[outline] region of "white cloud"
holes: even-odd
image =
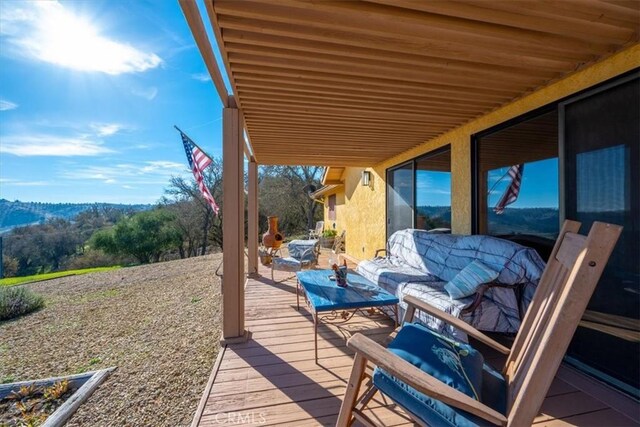
[[[34,2],[4,2],[0,12],[0,34],[6,39],[10,54],[24,57],[82,71],[99,72],[114,75],[141,72],[158,67],[162,63],[162,59],[154,53],[145,51],[102,35],[97,27],[86,19],[74,14],[57,1],[36,1]]]
[[[171,176],[182,175],[188,176],[188,165],[170,161],[147,161],[139,163],[129,163],[117,164],[113,166],[88,166],[80,168],[67,168],[62,172],[61,177],[69,179],[92,180],[101,181],[108,184],[120,183],[124,189],[127,184],[133,189],[133,185],[158,184],[166,185]]]
[[[22,186],[26,187],[37,186],[47,186],[51,185],[51,182],[45,181],[17,181],[13,183],[10,185],[15,186]]]
[[[62,157],[81,156],[92,156],[114,152],[103,146],[101,141],[79,137],[71,137],[52,135],[10,135],[2,137],[2,144],[0,144],[0,152],[22,156],[58,156]]]
[[[52,183],[45,181],[23,181],[18,179],[6,178],[0,178],[0,183],[5,184],[9,186],[44,186],[49,185]]]
[[[182,172],[186,169],[186,165],[181,163],[168,161],[148,161],[146,166],[142,167],[142,171],[146,173],[154,172],[159,171],[170,171],[171,173]]]
[[[150,101],[154,99],[157,95],[158,91],[157,87],[152,87],[140,89],[133,89],[132,88],[131,93],[137,96],[145,98]]]
[[[89,126],[95,131],[96,131],[99,136],[109,136],[113,135],[123,129],[123,127],[121,124],[113,123],[104,123],[102,124],[98,123],[94,123]]]
[[[0,99],[0,111],[5,111],[14,109],[18,107],[18,104],[2,99]]]
[[[211,81],[211,78],[209,74],[207,73],[195,73],[190,76],[194,79],[202,82],[206,82]]]

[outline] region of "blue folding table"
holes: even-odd
[[[299,311],[300,299],[300,291],[303,291],[306,299],[311,308],[314,324],[315,359],[317,364],[318,358],[317,335],[318,325],[321,320],[318,313],[327,312],[336,312],[340,309],[344,311],[341,322],[347,322],[356,312],[366,308],[390,307],[394,314],[396,326],[398,325],[398,298],[382,289],[367,279],[351,271],[347,275],[347,287],[338,287],[336,281],[331,279],[333,275],[333,270],[309,270],[296,273],[297,279],[297,307]]]

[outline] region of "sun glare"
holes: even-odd
[[[76,15],[57,2],[37,2],[31,4],[33,9],[28,20],[32,27],[24,30],[22,34],[14,34],[13,43],[25,50],[21,53],[30,55],[40,60],[61,66],[82,71],[96,71],[114,75],[123,73],[144,71],[148,69],[157,67],[163,61],[156,54],[139,50],[129,44],[112,40],[104,35],[100,34],[99,28],[93,23],[82,17]]]

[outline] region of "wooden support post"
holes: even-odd
[[[223,340],[227,342],[240,339],[246,336],[244,328],[244,285],[245,281],[244,272],[244,176],[243,172],[244,158],[244,146],[240,111],[237,107],[234,99],[230,96],[230,107],[224,108],[223,115],[223,277],[222,283],[223,304]]]
[[[254,161],[250,161],[248,165],[248,240],[247,244],[248,250],[248,271],[249,275],[258,275],[258,215],[258,164]]]

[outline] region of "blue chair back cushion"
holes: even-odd
[[[501,375],[485,364],[482,355],[470,345],[454,341],[436,333],[419,324],[405,324],[388,347],[391,352],[437,379],[477,400],[479,400],[504,413],[506,394],[506,385]],[[434,426],[471,426],[491,424],[467,412],[452,407],[419,392],[380,368],[375,368],[373,378],[373,382],[376,387],[399,405],[413,414],[427,424]],[[490,377],[485,385],[483,380],[486,376]],[[483,399],[483,394],[488,394],[491,398]]]
[[[479,286],[485,283],[488,283],[496,279],[500,273],[478,260],[474,260],[463,269],[452,279],[444,287],[452,299],[460,299],[474,294]]]

